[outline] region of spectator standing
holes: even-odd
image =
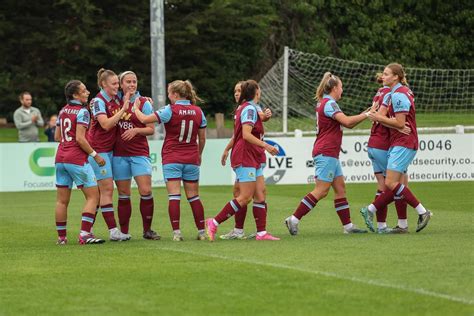
[[[14,113],[14,121],[15,125],[18,130],[19,142],[39,142],[39,136],[38,127],[44,126],[44,121],[38,108],[32,107],[32,97],[29,92],[25,91],[19,95],[19,99],[21,106]]]

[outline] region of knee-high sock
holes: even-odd
[[[240,210],[241,208],[240,204],[238,203],[236,199],[233,199],[225,205],[223,209],[214,217],[214,220],[219,224],[223,222]]]
[[[152,194],[148,195],[141,196],[140,203],[140,210],[142,218],[143,224],[143,228],[144,232],[150,230],[153,218],[154,208],[154,200]]]
[[[188,201],[190,204],[192,210],[195,223],[196,226],[198,230],[202,230],[205,229],[204,214],[204,208],[200,199],[199,195],[196,195],[196,196],[189,198]]]
[[[81,233],[90,233],[93,225],[94,219],[94,215],[90,213],[84,212],[82,214],[81,229]]]
[[[247,212],[247,205],[246,205],[242,207],[241,208],[235,215],[235,228],[239,229],[243,229],[244,227],[244,223],[246,218]]]
[[[267,214],[266,205],[265,201],[259,202],[255,202],[254,200],[253,207],[253,213],[256,223],[257,232],[261,232],[266,231],[266,220]]]
[[[386,221],[388,209],[388,207],[387,206],[380,210],[377,210],[376,214],[377,220],[377,222],[381,223],[385,223]],[[379,190],[378,189],[374,200],[374,203],[375,201],[383,192]]]
[[[129,195],[119,195],[118,204],[118,217],[120,226],[123,233],[128,234],[129,230],[129,226],[132,209],[131,203]]]
[[[299,205],[295,211],[293,215],[300,220],[303,216],[304,216],[315,207],[318,201],[311,193],[308,193],[301,201]]]
[[[180,228],[180,203],[181,195],[179,194],[170,194],[168,195],[169,201],[168,209],[170,221],[173,230],[179,230]]]
[[[101,212],[104,219],[109,230],[110,230],[117,227],[116,221],[114,215],[114,213],[113,204],[104,204],[106,205],[101,205]]]
[[[65,221],[61,222],[56,222],[56,227],[58,235],[58,237],[66,237],[67,235],[67,222]]]
[[[342,224],[342,225],[346,225],[351,223],[350,215],[350,211],[349,204],[346,198],[339,198],[341,199],[336,199],[334,200],[334,204],[337,214],[339,217]]]

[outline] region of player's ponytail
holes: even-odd
[[[393,75],[394,75],[398,76],[399,82],[403,85],[408,86],[407,77],[406,79],[406,74],[402,65],[397,63],[392,63],[386,66],[386,68],[388,68],[392,71]]]
[[[186,99],[191,101],[192,104],[197,104],[197,102],[203,102],[203,100],[202,99],[198,97],[197,93],[196,93],[192,84],[189,80],[184,81],[182,80],[175,80],[168,85],[168,88],[171,92],[176,93],[182,98]]]
[[[109,70],[102,68],[98,70],[97,77],[97,82],[99,89],[102,89],[103,87],[102,83],[112,76],[116,76],[115,72],[111,71],[113,70]]]
[[[334,87],[336,87],[341,80],[330,72],[326,72],[323,76],[323,77],[319,85],[316,90],[315,99],[316,100],[322,100],[323,96],[330,93]]]
[[[68,103],[73,100],[74,100],[74,94],[75,94],[79,93],[80,87],[80,86],[82,83],[81,81],[77,80],[70,80],[65,86],[64,92],[65,94],[66,99]]]
[[[202,102],[204,101],[200,98],[198,96],[192,84],[189,80],[184,81],[184,82],[186,89],[187,98],[191,101],[192,104],[197,104],[197,102]]]
[[[376,73],[375,79],[378,84],[383,84],[382,75],[384,75],[380,72]]]
[[[254,80],[248,80],[241,83],[241,94],[238,103],[240,104],[239,105],[245,102],[251,101],[256,98],[255,97],[259,88],[259,87],[258,83]]]

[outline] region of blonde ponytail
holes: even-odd
[[[386,68],[389,68],[392,72],[393,74],[398,76],[399,82],[403,85],[408,86],[407,77],[406,79],[406,74],[402,65],[397,63],[392,63],[386,66]]]
[[[171,82],[168,87],[171,91],[172,92],[176,93],[181,97],[190,100],[192,104],[197,104],[197,102],[203,102],[203,100],[197,96],[197,93],[196,93],[192,84],[189,80],[184,81],[180,80],[176,80],[172,82]]]
[[[329,94],[332,90],[335,86],[336,87],[341,80],[330,72],[326,72],[323,76],[323,77],[318,87],[317,87],[315,96],[315,100],[322,100],[324,94]]]

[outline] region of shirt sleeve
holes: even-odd
[[[392,93],[386,93],[383,97],[382,103],[379,105],[382,106],[388,107],[389,102],[391,94]]]
[[[167,123],[171,120],[172,114],[171,106],[169,105],[168,105],[156,111],[155,112],[156,117],[157,116],[159,124],[160,123]]]
[[[202,110],[201,111],[202,117],[202,121],[200,127],[198,128],[206,128],[207,126],[207,120]]]
[[[82,108],[79,112],[77,116],[77,124],[86,125],[84,126],[89,126],[90,122],[90,114],[88,110],[84,108]]]
[[[256,107],[252,106],[248,106],[244,108],[241,114],[241,124],[249,124],[253,125],[256,123],[257,119],[257,111]]]
[[[408,98],[405,94],[401,93],[394,93],[392,96],[392,106],[395,113],[400,113],[409,112],[411,105],[411,104]]]
[[[325,105],[324,109],[324,113],[326,116],[334,119],[335,114],[343,112],[340,109],[338,105],[335,101],[328,101]]]
[[[150,102],[148,101],[146,101],[143,106],[142,108],[142,112],[146,115],[149,115],[153,113],[153,108]]]
[[[95,98],[91,100],[91,110],[93,115],[96,116],[103,114],[106,114],[106,110],[105,103],[102,99],[98,98]]]

